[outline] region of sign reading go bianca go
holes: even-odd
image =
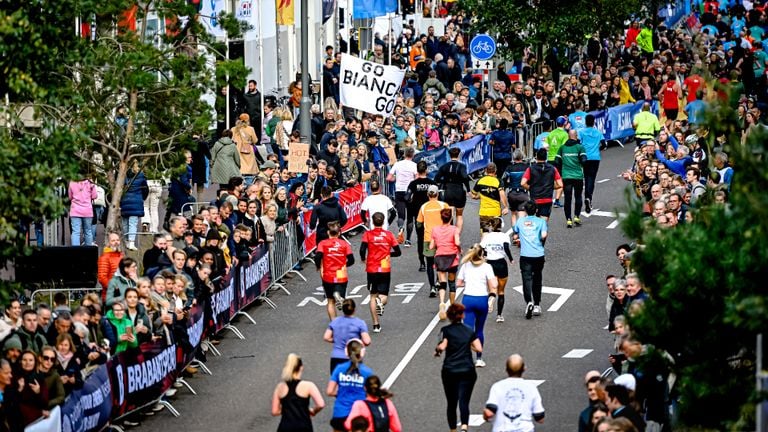
[[[396,97],[399,93],[405,71],[393,66],[386,66],[360,59],[346,54],[342,54],[340,73],[340,102],[345,106],[359,109],[368,113],[387,115],[392,113],[395,105]]]

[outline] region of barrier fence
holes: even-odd
[[[90,293],[95,293],[100,294],[102,288],[88,288],[84,287],[82,288],[62,288],[40,289],[33,291],[30,297],[30,302],[32,305],[36,305],[40,303],[46,303],[53,308],[54,298],[55,294],[60,293],[66,293],[67,304],[70,305],[81,299]]]

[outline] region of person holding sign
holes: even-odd
[[[350,244],[342,239],[340,239],[341,227],[338,221],[332,221],[327,224],[329,237],[318,244],[314,260],[317,269],[320,273],[327,301],[327,312],[331,322],[337,315],[331,300],[335,300],[335,308],[341,310],[346,292],[348,281],[348,274],[347,267],[354,264],[354,256]]]

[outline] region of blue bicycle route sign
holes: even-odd
[[[496,51],[496,42],[492,37],[486,34],[478,34],[471,40],[469,48],[473,57],[479,60],[490,60],[494,55]]]

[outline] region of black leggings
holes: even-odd
[[[446,398],[447,404],[446,412],[448,424],[450,429],[456,429],[457,422],[456,413],[457,404],[460,412],[460,420],[462,425],[468,425],[470,412],[469,411],[470,400],[475,383],[477,379],[477,375],[475,369],[464,372],[451,372],[443,369],[441,373],[442,381]]]
[[[582,206],[582,202],[583,180],[569,179],[563,179],[565,200],[564,201],[564,210],[566,219],[571,219],[572,205],[571,207],[572,200],[575,194],[575,206],[574,213],[576,217],[580,216]]]
[[[434,256],[425,256],[426,262],[427,278],[429,282],[430,288],[435,287],[435,276],[434,267],[435,261]]]
[[[398,228],[401,230],[406,222],[407,213],[407,209],[406,192],[395,192],[395,207],[397,212],[397,216]],[[413,227],[412,225],[408,225],[406,239],[410,240],[410,237]]]
[[[420,229],[417,225],[416,229],[417,241],[417,248],[419,263],[423,265],[425,262],[423,253],[424,243],[424,230],[423,225]],[[415,217],[415,212],[414,215]],[[410,213],[409,216],[410,218]]]

